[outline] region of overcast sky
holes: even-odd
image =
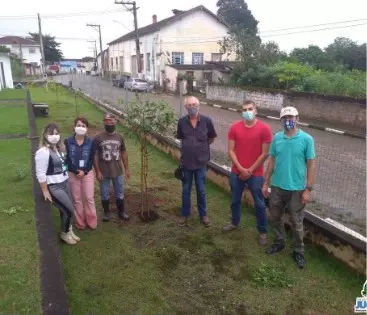
[[[125,11],[121,5],[114,4],[114,0],[95,1],[85,0],[65,0],[61,2],[41,0],[20,0],[16,1],[7,1],[6,8],[3,4],[0,13],[0,36],[11,35],[23,36],[30,32],[38,32],[37,12],[41,14],[43,34],[52,34],[62,43],[61,47],[66,58],[79,58],[92,54],[90,40],[98,39],[98,33],[91,28],[86,26],[87,23],[100,24],[102,28],[102,34],[104,49],[107,43],[133,29],[133,18],[131,12]],[[366,42],[367,26],[367,0],[336,1],[332,0],[310,0],[306,1],[296,0],[246,0],[249,8],[259,22],[260,35],[264,41],[277,41],[282,50],[290,51],[295,47],[306,47],[311,44],[315,44],[321,47],[325,47],[337,37],[348,37],[360,43]],[[153,14],[157,14],[159,20],[172,15],[171,9],[186,10],[201,4],[216,14],[216,0],[184,0],[153,0],[137,0],[138,9],[138,23],[140,27],[151,23]],[[359,20],[353,22],[325,25],[274,32],[276,30],[329,23],[346,21]],[[311,31],[324,28],[333,28],[328,30],[318,31]],[[350,25],[365,24],[352,27]],[[298,33],[285,35],[283,34],[298,32]],[[303,33],[298,31],[308,31]]]

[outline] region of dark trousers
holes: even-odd
[[[73,207],[72,198],[68,182],[68,180],[61,183],[53,184],[48,185],[48,189],[52,198],[54,206],[59,209],[60,213],[61,223],[61,231],[66,233],[70,231],[69,230],[71,225],[71,220],[74,212]]]
[[[191,170],[184,167],[183,169],[184,175],[182,190],[182,216],[186,217],[190,215],[191,209],[191,193],[193,180],[195,177],[195,184],[197,196],[197,204],[199,216],[202,217],[207,215],[206,200],[206,189],[205,185],[206,179],[206,168],[202,168]]]
[[[301,201],[303,191],[292,191],[284,190],[280,188],[272,186],[271,188],[270,203],[270,210],[274,231],[276,244],[285,245],[285,231],[283,217],[286,209],[288,211],[292,225],[293,238],[292,245],[293,251],[304,255],[304,245],[303,241],[304,231],[303,222],[305,205]]]
[[[231,206],[232,216],[232,224],[237,226],[240,222],[241,214],[241,204],[243,192],[246,186],[251,193],[254,201],[254,205],[256,213],[257,228],[260,233],[267,233],[267,226],[266,207],[264,199],[262,192],[262,186],[264,182],[264,178],[261,176],[251,176],[249,179],[245,180],[240,179],[238,174],[231,173],[230,180],[230,184],[232,196]]]

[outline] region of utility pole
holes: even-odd
[[[136,44],[136,53],[137,67],[138,73],[141,73],[142,69],[140,53],[140,45],[138,29],[137,16],[137,10],[140,9],[136,7],[136,2],[134,1],[130,2],[121,1],[117,1],[115,0],[115,4],[121,4],[124,6],[128,6],[126,5],[132,6],[132,9],[127,9],[130,11],[132,11],[134,19],[135,40]]]
[[[96,69],[95,69],[97,65],[97,51],[96,40],[91,40],[86,42],[94,43],[94,49],[93,47],[94,51],[94,60],[95,58],[94,63],[94,70],[93,68],[94,72]]]
[[[44,52],[43,39],[41,23],[41,18],[39,12],[38,15],[38,21],[39,31],[40,47],[42,59],[42,70],[43,76],[46,72],[46,65]]]
[[[99,32],[99,40],[101,55],[101,63],[102,79],[104,76],[104,54],[102,46],[101,26],[102,25],[97,24],[88,24],[86,25],[92,27]]]

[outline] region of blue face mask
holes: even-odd
[[[252,111],[247,111],[242,113],[243,118],[247,121],[250,121],[254,119],[254,112]]]
[[[283,122],[282,123],[285,130],[288,131],[293,130],[295,127],[295,121],[291,119],[285,119],[281,121]]]
[[[196,114],[198,113],[198,108],[188,108],[188,112],[189,116],[193,117],[197,115]]]

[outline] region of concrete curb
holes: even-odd
[[[366,140],[367,138],[367,137],[360,134],[352,133],[352,132],[335,129],[307,123],[299,122],[298,124],[301,126],[307,127],[313,129],[315,129],[336,134]],[[200,102],[200,104],[202,104],[216,108],[231,111],[237,112],[241,113],[241,110],[239,109],[232,108],[206,102]],[[279,117],[270,116],[258,113],[257,115],[258,117],[268,119],[275,120],[279,121]]]

